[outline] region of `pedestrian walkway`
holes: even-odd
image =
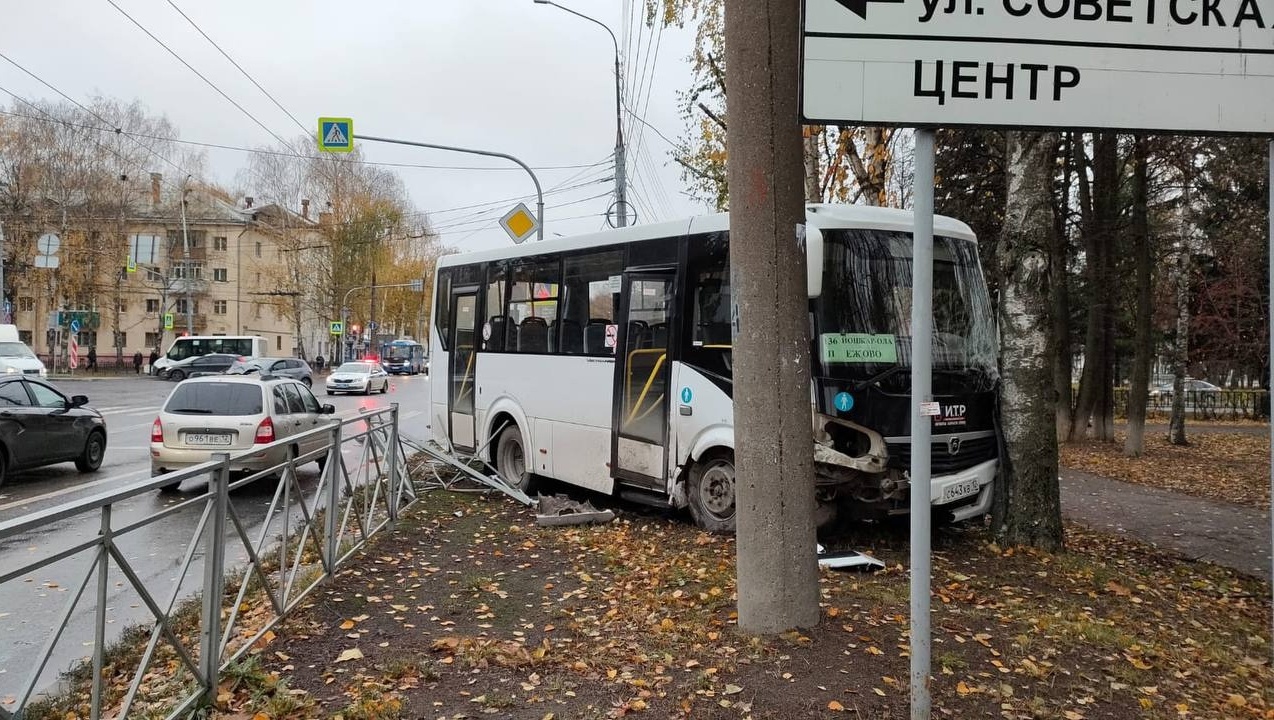
[[[1271,579],[1271,528],[1269,512],[1245,506],[1214,501],[1156,488],[1121,481],[1067,468],[1061,468],[1061,498],[1063,514],[1066,518],[1099,530],[1128,535],[1181,555],[1227,567],[1267,580]]]

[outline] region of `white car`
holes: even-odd
[[[339,392],[369,394],[375,391],[383,393],[387,392],[389,387],[389,375],[377,362],[365,361],[357,361],[343,363],[328,376],[325,387],[328,395],[332,395]]]
[[[278,465],[286,460],[289,449],[299,455],[315,451],[327,444],[327,436],[320,434],[291,448],[283,445],[253,453],[252,449],[326,425],[335,409],[331,404],[321,405],[304,383],[286,378],[261,378],[256,375],[237,376],[215,375],[187,379],[173,389],[152,426],[150,448],[152,477],[209,461],[213,453],[228,452],[234,456],[231,472],[255,472]],[[174,489],[178,482],[164,488]]]

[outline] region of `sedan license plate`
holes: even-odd
[[[941,501],[943,504],[957,500],[966,497],[977,494],[980,489],[980,484],[976,479],[972,479],[945,487],[943,491]]]
[[[227,434],[197,433],[186,433],[185,438],[186,444],[196,446],[227,446],[231,445],[231,436]]]

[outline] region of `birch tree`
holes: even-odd
[[[1054,225],[1052,191],[1052,161],[1057,139],[1053,133],[1008,132],[1006,158],[1007,193],[1003,228],[996,251],[1000,282],[999,322],[1001,337],[1000,364],[1002,387],[1000,402],[1005,448],[993,511],[993,528],[998,539],[1005,544],[1033,546],[1052,551],[1063,546],[1052,369],[1051,298],[1052,268],[1049,261]]]

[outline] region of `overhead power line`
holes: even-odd
[[[172,56],[246,116],[273,137],[285,147],[291,147],[285,140],[222,90],[214,83],[196,69],[180,55],[118,5],[114,0],[105,0],[113,7],[139,29],[158,44]]]
[[[256,80],[200,27],[197,23],[184,12],[171,0],[167,0],[168,4],[179,14],[224,57],[277,107],[294,122],[303,133],[309,132],[306,126],[302,123]]]

